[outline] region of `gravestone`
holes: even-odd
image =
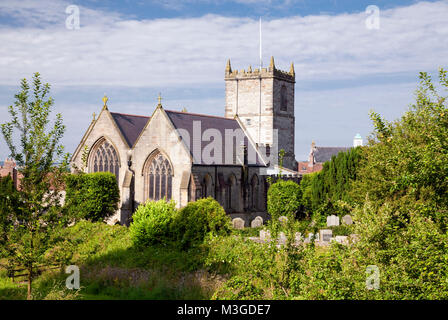
[[[252,219],[251,226],[252,228],[261,227],[263,225],[263,221],[262,217],[258,216],[253,220]]]
[[[340,222],[339,221],[339,217],[335,215],[332,215],[327,217],[327,227],[335,226],[339,226]]]
[[[318,233],[314,234],[313,233],[309,233],[308,235],[307,242],[315,241],[316,239],[318,242],[319,238],[319,234]]]
[[[342,223],[346,225],[352,225],[353,223],[352,217],[349,215],[344,215],[346,216],[342,217]]]
[[[330,242],[332,237],[332,230],[328,229],[324,229],[320,230],[320,241],[323,242]]]
[[[260,230],[260,239],[263,241],[269,240],[271,239],[270,232],[271,231],[265,230]]]
[[[302,242],[303,240],[303,238],[300,232],[296,232],[295,235],[295,242],[298,243]]]
[[[232,221],[233,228],[238,229],[244,229],[245,223],[243,219],[239,218],[234,218]]]
[[[286,244],[287,239],[285,234],[284,232],[280,232],[279,237],[279,244],[283,245]]]
[[[286,224],[288,222],[288,218],[285,216],[281,216],[281,218],[280,216],[278,220],[283,224]]]
[[[348,244],[348,236],[335,236],[335,241],[341,244],[346,245]]]

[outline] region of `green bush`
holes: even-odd
[[[292,181],[288,181],[280,180],[275,183],[271,185],[268,191],[268,195],[267,203],[268,211],[271,216],[273,220],[277,220],[280,216],[287,216],[290,220],[294,219],[296,214],[299,210],[301,205],[301,189],[299,185]]]
[[[174,220],[177,214],[174,201],[167,202],[164,200],[160,200],[156,202],[149,201],[139,206],[133,216],[133,221],[129,228],[130,236],[133,243],[138,247],[142,247],[154,244],[170,242],[172,241],[174,237],[171,231]]]
[[[65,209],[69,216],[77,220],[84,219],[94,221],[100,221],[114,214],[118,210],[119,190],[115,175],[108,172],[96,172],[98,173],[68,175],[66,178],[66,204]]]
[[[205,199],[201,199],[195,202],[191,202],[178,213],[173,228],[182,248],[188,248],[202,243],[207,237],[215,235],[224,235],[229,234],[231,230],[230,223],[230,219],[226,214],[224,210],[217,201],[210,197]]]

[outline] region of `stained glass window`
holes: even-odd
[[[172,196],[172,179],[173,171],[169,162],[160,152],[152,158],[146,167],[145,174],[146,196],[147,199],[156,201],[164,198],[167,200],[171,200]]]
[[[115,149],[107,140],[104,140],[94,149],[90,167],[92,172],[109,172],[113,173],[116,177],[118,182],[119,176],[119,169],[120,165],[117,153]]]

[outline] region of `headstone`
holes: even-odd
[[[239,218],[234,218],[232,221],[233,228],[238,229],[244,229],[245,223],[243,219]]]
[[[348,236],[335,236],[335,241],[341,244],[346,245],[348,244]]]
[[[251,226],[253,228],[261,227],[263,225],[263,221],[262,217],[258,216],[253,220],[252,219]]]
[[[307,241],[308,239],[308,242],[314,241],[316,238],[315,234],[311,233],[309,233],[308,236]]]
[[[270,238],[270,231],[266,230],[260,230],[260,239],[264,241],[269,240],[270,240],[271,236]]]
[[[335,215],[332,215],[327,217],[327,227],[335,226],[339,226],[340,222],[339,224],[339,217]]]
[[[332,230],[328,229],[323,229],[321,230],[320,231],[320,241],[323,242],[330,242],[330,241],[332,237]]]
[[[302,242],[303,240],[303,238],[300,232],[296,232],[295,235],[295,242],[298,243]]]
[[[279,237],[279,244],[283,244],[282,245],[286,244],[287,239],[286,236],[284,232],[280,232]]]
[[[342,223],[346,225],[352,225],[353,223],[352,217],[349,215],[344,215],[346,216],[342,217]]]
[[[281,216],[281,218],[280,216],[278,220],[283,224],[286,224],[288,222],[288,218],[285,216]]]

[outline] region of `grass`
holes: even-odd
[[[49,253],[55,261],[65,260],[63,265],[77,265],[80,269],[80,282],[81,288],[78,292],[65,289],[65,281],[68,276],[63,269],[44,273],[33,282],[33,298],[38,299],[81,299],[85,300],[114,299],[192,299],[197,300],[210,298],[221,280],[203,269],[203,260],[206,255],[206,248],[197,248],[182,252],[173,246],[165,245],[154,246],[143,249],[138,249],[133,246],[126,227],[81,221],[74,226],[66,229],[57,236],[64,240],[63,245],[52,248]],[[0,299],[26,299],[26,286],[13,283],[6,275],[6,271],[2,270],[0,274]]]

